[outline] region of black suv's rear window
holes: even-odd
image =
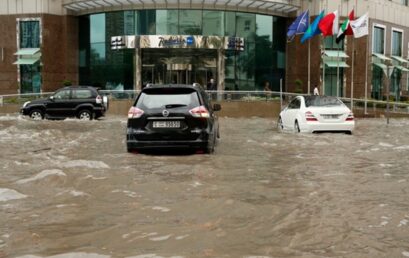
[[[158,109],[173,108],[182,107],[186,107],[190,109],[195,107],[200,106],[200,103],[198,95],[196,91],[188,88],[184,89],[168,88],[162,88],[158,89],[152,89],[143,91],[136,104],[137,107],[143,110],[160,108]]]

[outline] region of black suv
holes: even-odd
[[[33,100],[25,103],[21,109],[21,114],[26,115],[33,119],[39,120],[44,118],[57,119],[61,119],[69,117],[75,117],[86,120],[96,119],[104,115],[108,107],[108,98],[105,96],[101,96],[96,88],[88,86],[70,86],[59,89],[51,96],[46,99]]]
[[[145,149],[170,148],[186,148],[193,149],[200,152],[212,153],[216,144],[216,138],[220,138],[218,119],[214,112],[220,110],[221,106],[218,104],[211,105],[209,98],[203,88],[198,84],[192,85],[150,85],[144,88],[137,97],[133,105],[128,112],[127,137],[127,148],[128,152],[139,151]]]

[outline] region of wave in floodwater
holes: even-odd
[[[110,257],[166,258],[193,257],[305,257],[309,258],[326,257],[409,257],[409,205],[408,176],[409,158],[409,119],[392,119],[389,125],[382,119],[357,120],[355,134],[305,134],[281,133],[276,130],[276,121],[259,118],[220,118],[221,138],[213,155],[197,155],[189,153],[128,154],[125,147],[126,117],[108,117],[98,121],[85,122],[72,119],[61,121],[33,121],[9,114],[0,118],[0,257],[66,258],[71,257],[97,258]]]

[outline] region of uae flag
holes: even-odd
[[[337,35],[338,34],[339,26],[339,20],[338,11],[335,11],[327,15],[321,20],[319,24],[319,28],[321,31],[324,37],[327,36]]]
[[[353,9],[350,13],[348,18],[344,21],[339,30],[339,32],[337,36],[336,41],[337,44],[344,39],[346,35],[353,35],[353,31],[350,22],[354,20],[354,11]]]

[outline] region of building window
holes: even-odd
[[[42,79],[41,78],[41,69],[40,62],[37,62],[31,65],[25,64],[19,66],[20,78],[20,93],[37,93],[41,92]],[[40,20],[29,20],[25,21],[21,20],[19,22],[19,39],[20,49],[27,48],[40,48]]]
[[[401,0],[401,3],[406,6],[408,6],[409,2],[409,0]]]
[[[38,21],[20,21],[20,48],[39,48],[40,46],[40,22]]]
[[[341,41],[337,44],[336,41],[336,36],[329,36],[324,38],[324,48],[327,50],[343,50],[344,48],[344,42],[343,40]]]
[[[202,32],[202,11],[200,10],[180,10],[179,13],[179,34],[182,35],[200,35]]]
[[[178,10],[157,10],[156,13],[156,34],[161,35],[174,35],[178,34]]]
[[[373,35],[373,53],[384,54],[385,54],[385,28],[377,26],[374,26]]]
[[[207,36],[212,35],[220,36],[224,36],[224,27],[225,29],[224,22],[224,12],[220,11],[203,11],[203,35]]]
[[[402,56],[402,31],[392,30],[392,55],[395,56]]]

